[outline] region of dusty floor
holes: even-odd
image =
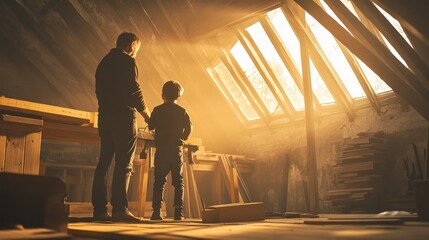
[[[141,223],[93,222],[77,221],[68,225],[69,233],[76,239],[256,239],[377,239],[402,239],[425,240],[429,239],[429,222],[418,221],[414,218],[375,218],[374,215],[320,215],[320,218],[313,218],[309,219],[301,218],[287,219],[283,218],[273,219],[266,219],[265,221],[253,222],[205,224],[198,219],[192,220],[187,220],[180,222],[171,220],[157,221],[152,221],[146,220]]]

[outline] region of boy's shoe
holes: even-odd
[[[184,215],[183,208],[178,207],[180,208],[175,208],[174,220],[184,220]]]
[[[141,217],[137,217],[132,214],[128,209],[125,209],[125,211],[115,212],[114,210],[112,213],[112,221],[129,222],[141,222],[143,219]]]
[[[157,211],[156,209],[155,212],[154,210],[150,219],[151,220],[163,220],[163,218],[159,210]]]
[[[94,210],[93,215],[93,221],[111,221],[112,219],[112,217],[106,212],[95,212]]]

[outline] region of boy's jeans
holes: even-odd
[[[171,170],[172,180],[172,184],[175,188],[174,195],[174,208],[183,208],[184,189],[183,176],[183,147],[181,146],[175,147],[157,147],[154,164],[155,164],[154,176],[155,178],[153,190],[153,197],[152,206],[154,211],[160,210],[162,205],[164,189],[167,175]]]

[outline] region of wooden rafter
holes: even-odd
[[[429,82],[421,82],[413,72],[412,72],[399,61],[388,48],[375,37],[348,9],[341,1],[324,0],[334,12],[347,27],[356,39],[365,44],[371,49],[378,58],[386,63],[401,79],[409,84],[415,91],[420,93],[424,97],[429,101]],[[296,1],[299,2],[303,2],[300,0]]]
[[[243,92],[255,110],[264,122],[268,125],[267,117],[268,115],[268,109],[263,109],[255,99],[253,93],[249,90],[249,86],[246,84],[242,78],[242,74],[239,73],[240,69],[234,61],[233,57],[231,56],[223,50],[220,50],[218,53],[221,60],[225,65],[228,70]],[[258,97],[260,96],[255,96]]]
[[[284,8],[288,20],[292,27],[297,32],[302,32],[299,34],[301,37],[300,41],[306,41],[310,56],[313,60],[313,62],[319,73],[321,75],[330,91],[334,97],[336,101],[343,109],[351,121],[355,117],[351,107],[351,103],[352,99],[345,88],[338,75],[329,61],[306,23],[304,19],[300,20],[298,16],[294,12],[291,8],[292,6],[288,3]]]
[[[422,58],[424,62],[429,63],[429,45],[425,45],[424,42],[423,42],[413,34],[409,32],[409,30],[405,28],[401,25],[405,33],[412,44],[417,54]]]
[[[377,5],[381,7],[387,12],[400,22],[403,29],[407,31],[424,44],[429,48],[429,31],[427,27],[427,21],[423,21],[427,15],[427,1],[419,1],[387,0],[373,0]]]
[[[293,119],[293,115],[295,111],[283,88],[271,68],[254,41],[248,32],[242,30],[238,30],[237,34],[241,43],[252,60],[260,74],[280,106],[283,111],[289,118]]]
[[[268,20],[266,16],[259,18],[259,21],[266,32],[270,40],[273,44],[276,50],[292,77],[298,88],[304,96],[303,82],[301,74],[297,68],[293,60],[291,55],[288,50],[284,47],[279,38],[276,34],[274,29],[272,25]],[[321,106],[319,102],[312,91],[313,98],[313,102],[316,110],[320,110]]]
[[[331,17],[319,6],[315,3],[311,1],[299,0],[294,1],[310,14],[317,20],[352,52],[359,58],[377,74],[397,93],[410,103],[425,119],[429,120],[429,103],[426,98],[416,91],[400,76],[384,61],[379,58],[373,51],[354,37]]]
[[[429,68],[428,66],[392,25],[374,5],[371,1],[367,0],[358,0],[360,1],[353,0],[353,3],[356,8],[360,9],[360,11],[365,13],[366,16],[377,28],[389,42],[401,56],[407,64],[408,66],[416,75],[421,81],[429,81]]]

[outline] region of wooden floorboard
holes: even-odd
[[[92,222],[75,222],[68,225],[69,233],[77,239],[83,238],[104,239],[242,239],[250,240],[273,239],[297,239],[301,240],[312,239],[385,239],[393,240],[398,239],[409,239],[418,240],[429,239],[429,222],[420,222],[415,219],[396,219],[399,221],[389,220],[382,218],[378,220],[372,215],[322,215],[317,220],[319,224],[305,224],[309,219],[298,218],[294,219],[267,219],[263,221],[254,222],[203,224],[200,219],[180,221],[167,220],[161,221],[155,221],[145,220],[141,223]],[[349,224],[354,219],[356,220],[356,224]],[[343,220],[347,224],[341,224]],[[334,219],[336,223],[331,223]],[[323,224],[324,220],[328,224]]]

